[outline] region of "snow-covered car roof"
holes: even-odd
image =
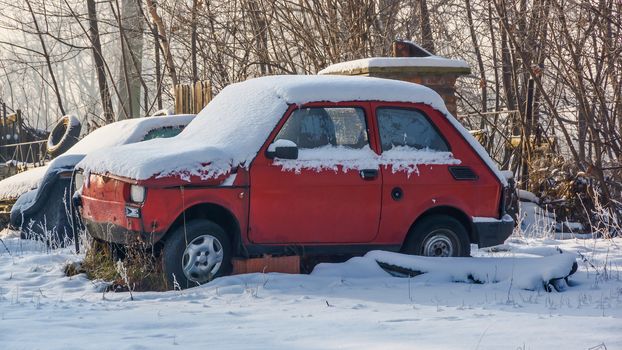
[[[196,115],[174,115],[172,116],[148,117],[131,119],[119,121],[101,127],[88,134],[63,154],[52,160],[48,165],[31,169],[0,181],[0,199],[15,198],[29,190],[38,187],[47,172],[57,170],[61,168],[72,168],[89,152],[109,147],[142,141],[151,130],[167,127],[186,126]]]
[[[187,181],[192,176],[208,179],[227,173],[234,166],[248,166],[290,105],[300,105],[311,102],[324,101],[332,102],[353,101],[382,101],[423,103],[431,106],[445,114],[472,144],[496,172],[497,168],[480,145],[447,110],[441,97],[431,89],[420,85],[401,81],[366,77],[289,75],[262,77],[230,85],[221,91],[178,136],[154,142],[148,141],[90,153],[77,166],[88,172],[104,174],[108,173],[137,180],[144,180],[155,177],[177,176]],[[500,180],[505,184],[505,179],[499,175]]]

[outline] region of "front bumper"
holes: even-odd
[[[506,214],[502,220],[495,220],[480,222],[474,222],[473,225],[478,238],[478,245],[480,248],[494,246],[503,244],[507,238],[511,235],[514,229],[514,221]]]
[[[165,232],[149,232],[133,231],[119,225],[108,223],[101,223],[92,221],[87,219],[83,219],[88,233],[94,238],[107,242],[125,245],[138,244],[152,245],[164,238]]]

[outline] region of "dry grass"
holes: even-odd
[[[161,259],[155,255],[148,249],[141,245],[128,246],[123,249],[122,254],[122,265],[124,268],[123,273],[120,273],[115,255],[112,250],[109,244],[97,241],[94,241],[86,251],[85,258],[79,269],[86,274],[89,279],[99,279],[112,282],[108,290],[117,291],[161,291],[168,290],[166,279],[162,270]]]

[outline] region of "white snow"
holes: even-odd
[[[499,172],[507,179],[505,180],[509,180],[514,178],[514,175],[512,171],[510,170],[503,170]]]
[[[12,207],[10,211],[17,211],[21,213],[32,206],[36,202],[36,198],[39,190],[39,188],[35,188],[28,191],[19,196]]]
[[[262,145],[290,105],[300,105],[315,101],[339,102],[344,101],[366,101],[377,100],[403,102],[425,103],[441,111],[460,132],[496,174],[502,184],[507,184],[506,180],[483,148],[446,109],[444,103],[438,94],[429,88],[416,84],[393,80],[364,77],[324,76],[305,76],[294,75],[264,77],[230,85],[221,91],[183,132],[177,136],[169,139],[117,147],[89,154],[78,166],[87,172],[110,173],[120,176],[140,180],[156,177],[176,176],[184,180],[189,180],[191,175],[206,179],[228,173],[232,166],[248,167]]]
[[[469,64],[463,60],[446,58],[438,56],[431,56],[429,57],[379,57],[367,58],[344,62],[331,65],[318,72],[319,75],[351,73],[363,70],[367,71],[370,68],[393,67],[439,67],[462,68],[470,68]]]
[[[477,223],[492,223],[509,222],[513,222],[514,220],[510,215],[506,214],[505,213],[501,219],[500,219],[492,217],[474,217],[472,218],[472,222]]]
[[[568,276],[577,257],[576,254],[565,253],[536,258],[510,258],[506,257],[500,258],[483,257],[477,258],[436,258],[417,256],[411,256],[389,252],[371,251],[365,255],[366,258],[380,262],[405,268],[427,274],[427,280],[451,282],[482,283],[512,283],[516,288],[530,290],[541,290],[543,286],[553,279],[559,279]]]
[[[77,116],[73,114],[69,115],[68,114],[69,121],[69,125],[72,126],[76,126],[81,125],[81,124]]]
[[[95,130],[87,135],[65,153],[66,155],[73,154],[79,154],[83,155],[99,149],[142,141],[149,132],[155,129],[166,127],[182,127],[190,123],[195,116],[193,115],[175,115],[173,116],[160,116],[130,119],[119,121],[106,125]]]
[[[312,149],[300,149],[297,160],[275,159],[274,164],[286,171],[292,171],[299,173],[302,169],[318,171],[325,170],[342,171],[368,169],[379,169],[380,165],[391,168],[393,173],[403,171],[409,175],[413,173],[418,173],[417,165],[460,164],[460,160],[453,158],[452,152],[443,152],[426,149],[420,150],[405,146],[397,146],[379,156],[367,146],[361,149],[354,149],[341,146],[328,145],[320,148]]]
[[[516,278],[481,284],[453,282],[451,275],[467,269],[459,265],[428,266],[448,273],[427,273],[411,278],[399,278],[388,275],[368,257],[354,258],[343,264],[319,265],[311,275],[290,275],[274,273],[257,273],[219,278],[206,285],[182,291],[158,292],[133,292],[133,302],[128,293],[102,293],[103,281],[88,281],[84,275],[65,277],[61,269],[67,261],[79,261],[83,257],[68,250],[48,251],[45,246],[31,241],[3,237],[11,256],[0,242],[0,344],[2,349],[167,349],[171,348],[266,349],[542,349],[622,349],[622,280],[622,238],[578,240],[523,239],[512,237],[500,252],[473,251],[481,263],[467,264],[481,272],[488,271],[490,276],[509,275],[507,263],[545,261],[540,256],[565,259],[571,254],[560,255],[556,247],[573,254],[581,254],[578,271],[570,277],[571,287],[562,293],[519,289],[519,263],[512,274]],[[548,271],[548,265],[533,265],[534,270]],[[498,260],[505,266],[495,271],[493,267]],[[530,275],[537,275],[537,271],[525,271]]]
[[[88,153],[103,148],[141,141],[152,130],[159,128],[185,126],[193,119],[195,115],[176,115],[174,116],[156,117],[129,119],[112,123],[97,129],[84,137],[67,151],[53,160],[47,165],[31,169],[0,181],[0,199],[15,199],[30,190],[38,187],[46,173],[66,168],[71,169]]]
[[[290,140],[284,139],[278,139],[268,146],[267,151],[270,152],[275,152],[277,147],[297,147],[296,143]]]
[[[532,202],[521,202],[519,204],[519,216],[518,220],[522,231],[529,236],[534,234],[547,233],[551,233],[555,231],[556,221],[553,213],[548,212],[537,204]]]
[[[14,175],[0,181],[0,199],[3,200],[14,199],[26,192],[37,187],[41,182],[48,168],[48,164],[44,166],[36,167]]]
[[[578,222],[571,222],[567,220],[560,223],[558,223],[559,228],[563,229],[567,229],[573,231],[580,231],[584,230],[584,228],[582,224]]]
[[[536,195],[531,192],[524,190],[519,189],[518,192],[518,198],[524,201],[528,201],[536,204],[540,202],[540,200]]]

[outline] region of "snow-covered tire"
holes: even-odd
[[[184,226],[180,226],[167,237],[162,251],[163,267],[169,289],[180,288],[184,289],[206,283],[217,277],[228,275],[231,271],[231,264],[232,252],[230,239],[222,228],[214,222],[200,219],[191,221]]]
[[[412,228],[402,249],[404,253],[417,255],[442,257],[446,256],[459,257],[466,257],[470,256],[470,241],[466,229],[462,223],[453,217],[446,215],[432,215],[424,218],[420,221]]]
[[[74,116],[67,115],[62,117],[60,119],[52,130],[48,138],[47,145],[47,152],[51,157],[55,157],[65,152],[77,142],[81,131],[81,124],[78,119]]]

